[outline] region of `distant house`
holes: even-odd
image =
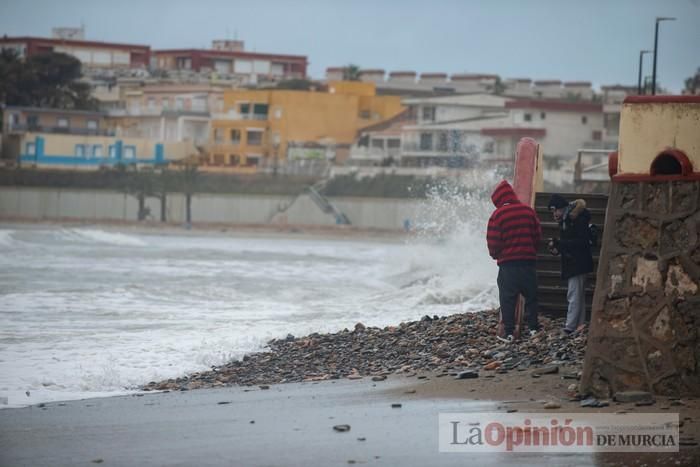
[[[5,37],[0,37],[0,49],[10,49],[16,51],[20,57],[28,57],[47,52],[59,52],[74,56],[86,67],[91,68],[148,68],[151,54],[150,46],[142,45],[80,40],[59,38],[21,37]]]

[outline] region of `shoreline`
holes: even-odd
[[[49,219],[35,219],[11,217],[0,217],[0,225],[36,225],[74,227],[96,226],[113,229],[120,228],[127,228],[133,231],[145,233],[177,233],[181,234],[194,233],[200,234],[215,233],[224,233],[236,235],[260,234],[289,236],[298,235],[309,237],[338,238],[351,238],[401,240],[413,237],[412,232],[408,232],[398,229],[387,229],[365,228],[342,225],[323,226],[319,225],[273,224],[204,223],[194,223],[188,228],[185,224],[149,221],[94,220],[69,218]]]

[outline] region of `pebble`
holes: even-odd
[[[465,370],[467,371],[462,371],[458,373],[455,377],[455,379],[459,380],[464,379],[474,379],[479,377],[479,375],[477,371],[471,370]]]
[[[402,404],[400,403],[392,403],[391,406],[393,408],[401,408],[402,406]]]
[[[544,404],[544,406],[545,409],[557,409],[561,408],[561,405],[558,403],[551,401],[548,402]]]
[[[340,424],[342,425],[337,425],[333,426],[333,430],[337,431],[338,432],[345,432],[350,431],[351,428],[350,425],[346,424]]]
[[[582,332],[573,337],[562,337],[558,331],[563,325],[563,318],[541,317],[542,333],[535,339],[524,339],[507,346],[495,340],[494,333],[498,326],[499,314],[495,309],[478,313],[464,313],[445,316],[425,316],[420,320],[382,328],[370,327],[358,322],[352,331],[346,330],[328,334],[314,333],[301,337],[289,335],[285,338],[270,340],[263,351],[246,355],[242,358],[189,375],[157,382],[153,381],[140,388],[146,391],[159,390],[183,390],[237,385],[265,387],[275,383],[369,378],[380,382],[388,374],[401,373],[406,375],[419,374],[418,379],[428,379],[424,372],[435,372],[445,375],[457,368],[470,367],[459,380],[479,377],[479,370],[529,370],[535,365],[549,364],[533,371],[533,376],[558,371],[558,364],[568,365],[575,373],[583,361],[587,336]]]
[[[380,376],[376,376],[372,377],[372,381],[379,382],[379,381],[383,381],[387,379],[387,376],[383,375],[378,375]]]

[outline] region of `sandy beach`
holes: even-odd
[[[264,389],[257,387],[235,387],[178,392],[155,393],[58,403],[2,411],[0,418],[0,464],[11,466],[135,465],[336,466],[355,464],[393,466],[448,466],[469,465],[475,461],[475,454],[438,452],[438,413],[446,412],[506,411],[511,410],[541,412],[543,401],[556,400],[561,402],[560,413],[586,410],[656,412],[669,407],[668,401],[659,398],[654,407],[637,407],[632,404],[614,404],[602,409],[580,409],[578,402],[568,402],[561,377],[555,374],[534,378],[523,372],[502,377],[486,374],[477,379],[459,380],[430,373],[409,377],[393,377],[377,383],[369,379],[280,384]],[[478,454],[478,462],[483,465],[687,465],[699,465],[700,449],[682,446],[678,455],[631,454],[579,455],[547,454]],[[698,435],[699,401],[683,399],[683,405],[676,407],[685,421],[682,435]],[[350,424],[348,432],[334,432],[333,425]]]

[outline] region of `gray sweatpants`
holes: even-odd
[[[585,285],[587,274],[582,274],[568,279],[568,288],[567,292],[568,308],[565,328],[569,331],[575,331],[578,326],[585,323],[586,314],[585,301]]]

